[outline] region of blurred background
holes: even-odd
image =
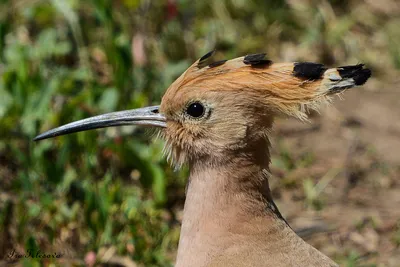
[[[400,88],[400,2],[395,0],[321,0],[223,0],[219,1],[161,0],[87,0],[1,0],[0,8],[0,266],[10,265],[7,256],[13,252],[25,253],[29,249],[49,254],[62,254],[61,259],[18,259],[12,264],[22,266],[172,266],[175,258],[182,212],[187,170],[174,171],[162,156],[163,141],[138,128],[126,127],[85,132],[35,143],[31,140],[38,133],[69,122],[106,112],[136,108],[159,103],[164,91],[193,61],[212,49],[217,48],[217,57],[228,59],[252,53],[266,52],[273,61],[313,61],[333,65],[364,63],[373,70],[373,78],[363,87],[348,91],[330,107],[323,108],[320,113],[311,112],[311,123],[301,123],[289,118],[279,118],[272,134],[272,176],[270,182],[277,205],[294,229],[306,240],[344,266],[400,266]]]

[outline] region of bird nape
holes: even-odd
[[[361,64],[332,68],[328,68],[321,64],[307,62],[285,63],[274,63],[262,54],[254,54],[234,59],[212,62],[213,50],[195,62],[168,88],[159,106],[110,113],[70,123],[39,135],[34,141],[85,130],[122,125],[141,125],[158,127],[166,142],[165,147],[169,159],[176,165],[189,164],[190,173],[183,216],[176,266],[318,266],[337,266],[333,261],[298,237],[282,217],[272,199],[268,183],[270,155],[268,135],[276,115],[284,114],[306,120],[308,108],[316,109],[323,103],[329,102],[331,95],[338,94],[352,87],[362,85],[370,78],[372,72]]]

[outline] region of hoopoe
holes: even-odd
[[[187,69],[167,90],[161,101],[162,105],[110,113],[70,123],[39,135],[33,140],[39,140],[65,134],[97,128],[124,125],[141,125],[157,127],[166,142],[165,148],[169,158],[177,165],[188,164],[190,171],[176,263],[176,267],[225,266],[319,266],[338,266],[333,261],[297,236],[282,216],[273,201],[268,183],[270,156],[268,135],[276,115],[284,114],[306,120],[306,108],[317,108],[322,103],[329,101],[331,96],[355,86],[363,85],[372,74],[363,64],[333,68],[327,68],[321,64],[307,62],[285,63],[274,63],[262,54],[254,54],[229,60],[212,62],[213,51],[203,56]]]

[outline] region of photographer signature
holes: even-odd
[[[13,261],[25,258],[42,259],[59,259],[63,257],[65,255],[62,253],[56,253],[58,252],[51,253],[47,253],[43,252],[40,250],[36,250],[28,249],[25,253],[21,253],[13,249],[13,250],[9,252],[6,256],[7,261],[8,260]]]

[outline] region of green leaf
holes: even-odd
[[[8,110],[12,105],[13,104],[13,100],[12,96],[9,92],[5,90],[3,81],[1,79],[0,81],[0,118],[4,116]]]
[[[166,188],[167,187],[166,182],[166,178],[163,171],[160,167],[156,165],[152,165],[152,174],[153,178],[152,185],[152,189],[156,203],[161,204],[165,203],[167,199]]]
[[[102,95],[98,105],[99,105],[100,110],[103,112],[108,112],[115,111],[116,108],[118,103],[119,97],[119,92],[115,89],[117,88],[107,88]]]

